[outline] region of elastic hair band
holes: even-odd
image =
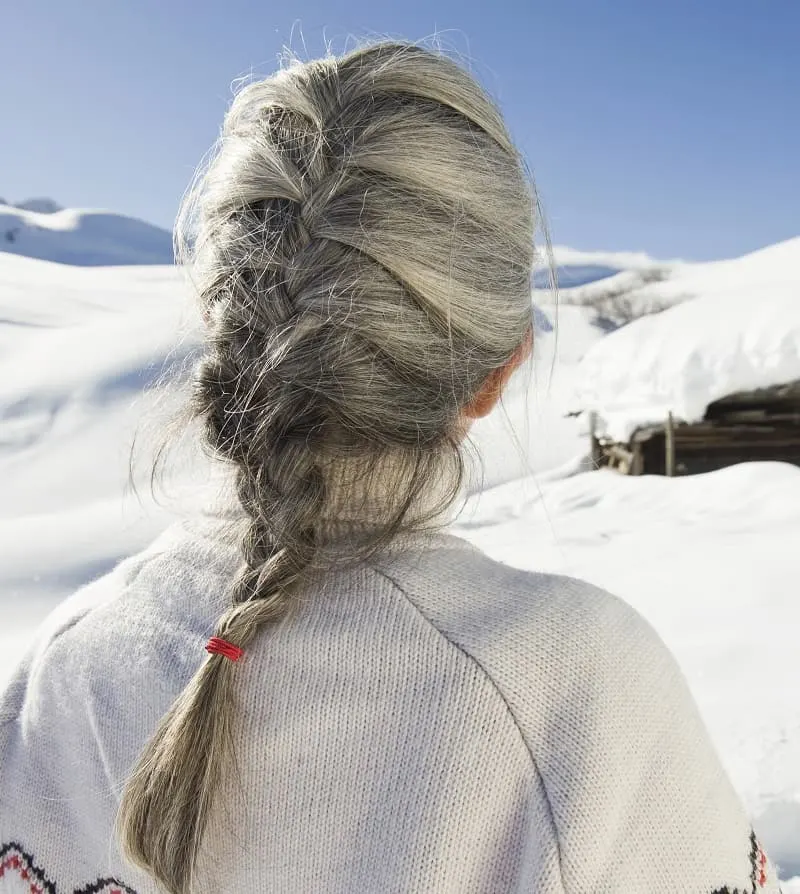
[[[211,637],[205,648],[210,654],[219,654],[233,661],[238,661],[244,653],[242,649],[235,645],[227,641],[217,637]]]

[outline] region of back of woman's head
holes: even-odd
[[[408,44],[380,43],[346,55],[299,64],[239,91],[227,115],[216,155],[185,206],[192,233],[184,245],[208,327],[205,351],[194,380],[194,411],[202,418],[209,447],[234,467],[238,498],[248,518],[241,570],[231,586],[231,604],[214,634],[244,648],[263,624],[281,616],[308,575],[334,561],[326,535],[339,508],[358,500],[372,501],[372,524],[349,551],[365,556],[399,533],[433,518],[444,506],[411,512],[428,491],[452,502],[462,485],[461,410],[525,340],[531,324],[530,272],[533,259],[533,201],[523,166],[496,108],[468,72],[444,56]],[[210,655],[162,721],[126,787],[119,818],[121,839],[129,857],[150,871],[171,892],[187,892],[211,800],[232,759],[234,673],[247,672],[220,655]]]

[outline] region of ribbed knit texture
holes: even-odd
[[[336,572],[307,586],[296,614],[260,633],[237,666],[239,717],[236,771],[220,793],[205,836],[198,871],[197,893],[353,894],[359,892],[646,894],[778,891],[778,884],[721,765],[676,663],[650,626],[625,603],[581,581],[512,570],[447,532],[403,537],[367,565]],[[225,607],[225,589],[239,561],[234,542],[212,516],[169,529],[152,547],[68,599],[52,614],[0,702],[0,892],[157,892],[152,880],[122,861],[111,832],[123,782],[148,736],[206,655],[203,647]]]

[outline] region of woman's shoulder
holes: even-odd
[[[496,560],[458,536],[440,536],[438,549],[398,555],[385,571],[431,624],[456,647],[484,670],[519,721],[537,727],[573,716],[580,723],[579,716],[610,704],[622,694],[637,690],[643,699],[651,699],[654,681],[663,692],[680,692],[686,683],[676,661],[653,626],[625,600],[589,582],[569,576],[520,569]]]
[[[204,598],[212,599],[219,590],[218,577],[227,572],[232,559],[220,546],[221,540],[210,538],[202,525],[189,521],[176,521],[159,534],[149,545],[121,561],[107,573],[82,585],[59,603],[40,624],[21,662],[0,694],[0,722],[17,718],[28,700],[38,698],[45,689],[54,692],[64,689],[65,702],[79,704],[74,695],[97,679],[138,674],[144,666],[141,658],[148,653],[158,655],[160,650],[148,650],[148,644],[157,636],[169,644],[165,632],[183,635],[183,627],[205,623]]]
[[[465,539],[449,532],[441,532],[431,542],[434,548],[398,551],[379,567],[417,606],[432,623],[455,634],[476,637],[476,643],[488,646],[501,640],[527,642],[544,638],[570,639],[584,646],[594,639],[599,647],[605,638],[619,645],[621,640],[657,635],[648,621],[625,600],[586,580],[563,574],[520,568],[495,559]]]

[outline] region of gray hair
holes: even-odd
[[[363,559],[401,533],[429,521],[443,506],[433,507],[427,516],[409,512],[420,496],[434,488],[445,505],[457,498],[464,472],[459,426],[462,409],[527,338],[533,320],[530,289],[535,209],[533,187],[497,109],[472,76],[453,60],[410,43],[381,42],[347,54],[294,65],[239,91],[227,113],[216,153],[184,205],[181,250],[191,268],[208,327],[203,358],[194,372],[192,410],[202,421],[208,446],[235,469],[236,491],[247,518],[242,567],[230,586],[230,605],[213,633],[244,648],[261,627],[290,611],[293,597],[312,572],[332,567],[335,551],[326,544],[323,527],[357,478],[389,495],[380,517],[348,554]],[[153,875],[172,894],[188,893],[210,805],[233,756],[235,665],[220,655],[209,655],[160,723],[126,785],[118,818],[119,838],[128,857]],[[355,463],[359,474],[335,476]]]

